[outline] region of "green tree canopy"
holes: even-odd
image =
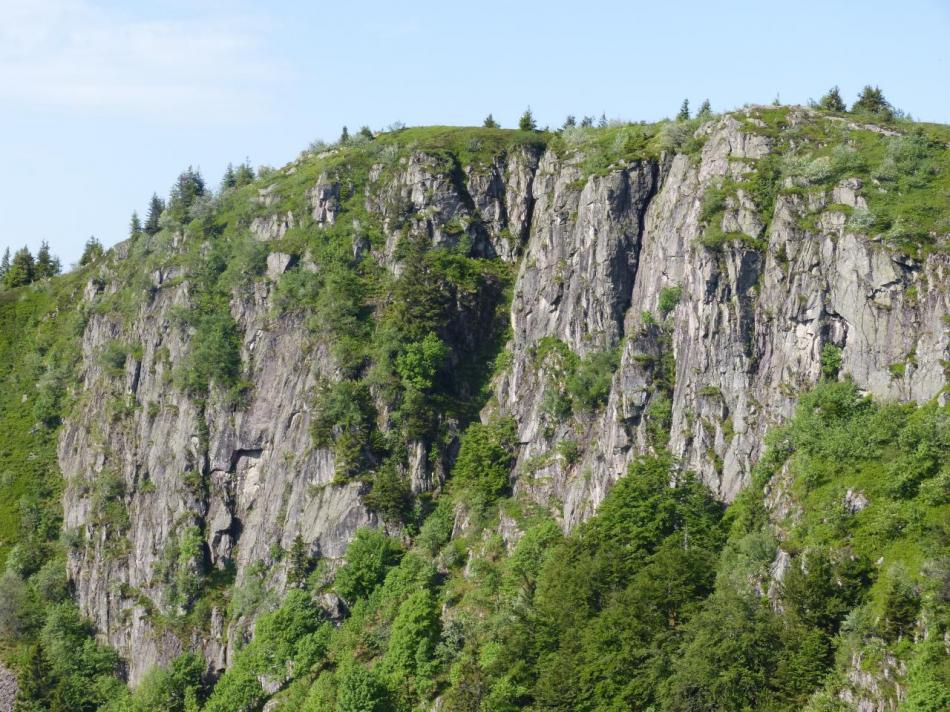
[[[519,119],[519,129],[523,131],[532,131],[537,130],[537,126],[530,107],[529,106]]]
[[[9,288],[13,288],[29,284],[36,278],[35,263],[33,256],[27,247],[23,247],[15,253],[11,262],[9,268],[4,276],[4,285]]]
[[[164,202],[157,194],[153,193],[149,203],[149,207],[146,220],[144,226],[144,230],[147,234],[152,235],[158,233],[161,228],[159,222],[162,214],[165,208]]]
[[[820,109],[836,112],[845,112],[846,106],[840,94],[839,87],[834,86],[824,95],[820,98],[818,105]]]
[[[351,602],[368,595],[382,582],[389,568],[397,564],[402,555],[402,549],[397,542],[375,528],[362,528],[357,531],[346,552],[345,563],[337,573],[335,584],[337,591],[344,600]]]
[[[51,254],[48,243],[43,241],[37,254],[35,268],[35,279],[42,279],[49,278],[58,275],[61,271],[61,264],[59,259]]]
[[[690,116],[689,102],[688,99],[684,99],[682,104],[676,117],[677,121],[684,121],[689,120]]]
[[[99,260],[104,254],[104,249],[100,241],[95,236],[91,236],[84,245],[84,249],[79,262],[80,266],[85,266]]]
[[[870,114],[887,121],[893,119],[894,115],[894,110],[890,103],[886,100],[881,90],[876,86],[866,85],[862,90],[852,107],[851,111],[855,113],[863,113]]]

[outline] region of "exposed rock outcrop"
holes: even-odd
[[[741,175],[770,150],[770,141],[729,116],[701,128],[702,152],[618,164],[590,174],[577,156],[524,147],[468,167],[416,150],[393,166],[372,168],[364,207],[382,223],[386,245],[374,252],[362,241],[353,245],[354,261],[371,257],[396,274],[400,269],[397,246],[405,235],[421,236],[438,246],[470,245],[472,255],[519,263],[513,291],[509,364],[493,383],[493,398],[482,417],[514,417],[521,445],[514,473],[515,490],[557,511],[567,529],[590,515],[635,456],[656,446],[650,418],[667,421],[670,451],[726,502],[746,483],[768,427],[791,415],[796,395],[821,377],[823,349],[835,347],[841,370],[878,397],[925,401],[943,390],[949,339],[944,317],[950,310],[950,261],[940,252],[919,260],[900,255],[848,226],[839,206],[861,208],[860,185],[851,180],[808,196],[778,194],[772,213],[764,216],[741,190],[726,203],[721,228],[731,238],[716,246],[703,246],[702,195],[720,179]],[[274,315],[274,284],[296,259],[281,247],[268,258],[266,278],[231,295],[230,311],[241,333],[241,357],[250,391],[243,404],[214,389],[205,403],[197,403],[174,387],[172,375],[188,354],[191,333],[176,320],[176,311],[190,309],[190,287],[178,272],[160,273],[152,295],[132,319],[93,310],[82,338],[82,396],[62,430],[58,457],[66,480],[64,526],[75,543],[68,562],[81,608],[128,661],[131,681],[187,648],[201,649],[213,669],[222,669],[251,621],[227,620],[220,604],[184,639],[162,622],[180,603],[178,575],[213,567],[232,574],[238,588],[264,574],[266,586],[282,592],[287,572],[278,560],[299,533],[314,556],[339,560],[356,528],[380,523],[362,502],[359,482],[336,482],[333,453],[314,444],[310,429],[315,385],[339,375],[328,343],[308,331],[301,315]],[[538,360],[538,345],[556,338],[580,358],[616,348],[618,363],[603,405],[552,418],[545,398],[559,374]],[[277,241],[307,221],[316,230],[350,218],[340,214],[341,185],[324,173],[305,195],[306,214],[278,213],[255,217],[246,228],[258,241]],[[433,463],[420,443],[409,459],[414,491],[438,488],[454,445]],[[120,493],[128,521],[101,508],[100,489],[107,486]],[[90,304],[116,291],[115,276],[107,273],[85,293]],[[120,369],[103,362],[102,353],[116,340],[131,347]],[[479,332],[456,324],[454,332],[470,351]],[[195,531],[201,534],[197,555],[182,544]],[[258,203],[274,207],[275,191],[264,189]],[[577,444],[570,458],[556,450],[566,440]],[[320,267],[301,255],[302,266],[316,272]]]
[[[15,704],[18,688],[16,678],[14,674],[0,663],[0,712],[12,712]]]

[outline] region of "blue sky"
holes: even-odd
[[[653,120],[674,114],[685,96],[696,106],[707,96],[716,110],[779,99],[801,104],[837,83],[849,102],[864,83],[878,84],[892,103],[922,120],[950,122],[950,3],[946,0],[800,2],[559,2],[362,2],[170,0],[131,3],[114,0],[0,0],[0,249],[48,242],[67,265],[76,261],[89,234],[109,245],[125,237],[132,209],[143,211],[153,190],[165,195],[178,172],[193,163],[215,185],[228,161],[282,166],[316,138],[335,139],[342,125],[380,128],[397,120],[409,124],[479,124],[488,112],[509,127],[529,104],[541,124],[559,125],[567,114]]]

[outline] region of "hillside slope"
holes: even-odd
[[[710,120],[545,133],[433,127],[398,131],[332,148],[212,195],[185,173],[155,233],[140,232],[76,274],[2,294],[5,444],[2,457],[7,588],[36,598],[46,620],[17,619],[7,655],[30,696],[29,668],[61,682],[74,673],[57,669],[49,610],[68,616],[64,582],[49,583],[65,563],[71,595],[105,644],[89,668],[96,684],[65,708],[90,708],[119,694],[113,667],[144,690],[184,686],[148,671],[171,666],[192,681],[195,704],[208,693],[193,672],[227,673],[207,703],[209,709],[256,708],[275,692],[293,710],[309,694],[312,709],[368,709],[369,702],[342,702],[351,687],[401,710],[439,698],[444,709],[787,708],[828,686],[827,700],[879,710],[908,697],[908,679],[946,680],[946,592],[927,583],[946,562],[947,411],[944,402],[950,343],[950,162],[946,127],[872,122],[795,107],[754,107]],[[748,655],[747,681],[720,681],[697,653],[728,625],[756,631],[748,651],[723,651],[723,662]],[[666,576],[692,582],[669,605],[630,639],[607,642],[617,622],[669,595],[646,585]],[[533,621],[521,670],[504,652],[526,620]],[[790,420],[789,441],[763,460],[767,433]],[[392,540],[365,533],[366,571],[349,545],[365,527],[385,529]],[[821,584],[837,609],[817,612],[806,591]],[[629,644],[640,651],[612,670],[595,668]],[[789,570],[805,577],[794,595],[780,587]],[[906,600],[904,619],[892,625],[888,606]],[[786,652],[780,659],[759,660],[762,646]]]

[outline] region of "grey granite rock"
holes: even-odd
[[[407,233],[447,247],[470,244],[470,254],[519,262],[510,313],[509,365],[493,382],[493,397],[481,415],[514,417],[521,445],[513,474],[515,491],[558,512],[565,530],[589,517],[635,456],[652,451],[646,415],[666,397],[672,404],[669,447],[684,468],[696,471],[718,497],[729,502],[747,482],[767,429],[790,416],[798,394],[819,380],[824,347],[840,348],[841,370],[864,390],[885,398],[924,401],[943,393],[948,346],[950,259],[943,253],[910,260],[849,227],[837,204],[863,209],[860,185],[851,180],[809,198],[779,194],[772,217],[760,215],[743,193],[727,204],[723,228],[762,242],[734,240],[713,251],[700,245],[702,199],[706,189],[724,177],[738,175],[770,150],[770,142],[728,115],[699,129],[706,140],[700,155],[624,163],[588,176],[578,157],[524,147],[478,166],[456,166],[420,151],[372,172],[363,203],[382,223],[386,245],[374,251],[366,241],[353,242],[353,260],[371,259],[398,274],[397,241]],[[174,387],[172,374],[189,352],[191,335],[173,316],[190,305],[189,284],[171,269],[154,275],[155,294],[132,320],[92,311],[82,337],[82,386],[78,406],[62,427],[58,456],[65,479],[64,526],[77,543],[67,562],[81,608],[128,661],[133,684],[153,665],[165,664],[184,649],[201,650],[213,671],[226,667],[255,616],[229,621],[217,607],[202,630],[186,640],[159,626],[150,611],[175,612],[164,559],[191,526],[201,532],[207,567],[233,568],[237,588],[266,570],[266,587],[281,595],[287,574],[278,556],[299,534],[314,553],[336,566],[356,528],[380,523],[362,504],[360,483],[335,483],[333,454],[314,445],[309,430],[317,379],[339,377],[328,343],[310,334],[300,316],[273,313],[273,282],[291,266],[290,255],[273,252],[267,260],[268,278],[232,295],[230,310],[240,329],[242,362],[252,389],[241,408],[216,391],[202,408]],[[538,344],[552,336],[581,356],[616,348],[620,358],[605,406],[559,421],[545,411],[545,396],[558,374],[535,358]],[[304,218],[327,225],[339,218],[339,186],[325,175],[305,195],[308,216],[276,212],[255,218],[247,229],[261,241],[278,240]],[[96,488],[108,476],[120,480],[129,524],[110,539],[97,523]],[[409,448],[409,474],[416,493],[441,487],[454,444],[433,464],[421,442]],[[103,366],[99,354],[114,339],[139,346],[118,376]],[[84,292],[87,303],[114,294],[119,287],[106,269]],[[463,349],[478,347],[470,321],[484,310],[472,304],[455,329]],[[670,393],[658,388],[658,364],[667,359],[675,365]],[[661,295],[672,289],[680,295],[668,314],[660,314]],[[556,449],[565,439],[575,442],[578,456],[566,459]],[[771,493],[773,510],[789,513],[780,488]],[[258,203],[277,209],[276,191],[264,189]],[[817,228],[802,228],[801,216],[818,211]],[[320,266],[304,255],[300,268],[318,272]],[[508,526],[505,542],[517,541],[518,531]],[[179,562],[187,572],[203,562]]]

